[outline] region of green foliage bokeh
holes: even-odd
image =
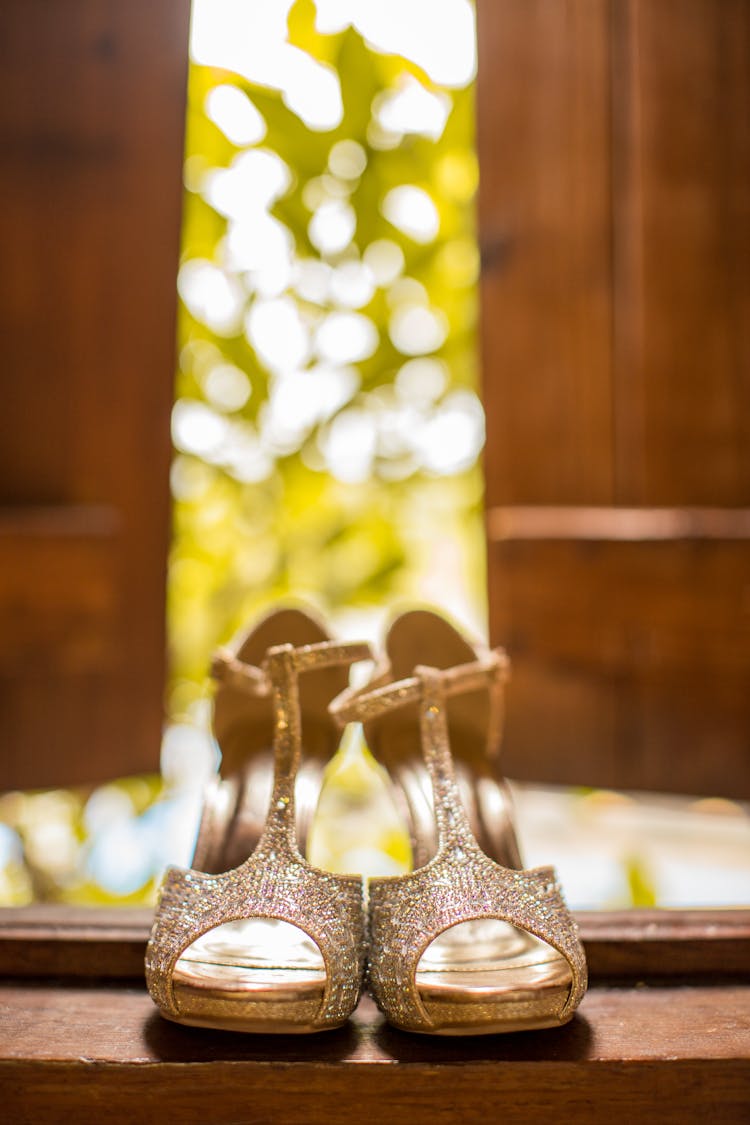
[[[258,298],[249,279],[227,265],[226,239],[229,220],[212,206],[205,187],[215,169],[231,169],[242,152],[205,113],[207,95],[217,86],[232,85],[246,94],[265,122],[266,134],[256,147],[277,154],[291,172],[291,184],[268,212],[290,232],[296,260],[321,261],[330,269],[357,260],[379,239],[398,245],[404,266],[393,285],[376,286],[368,303],[356,311],[374,324],[379,338],[373,353],[357,363],[358,389],[339,410],[383,411],[398,371],[415,355],[399,352],[387,330],[395,295],[417,282],[445,330],[443,343],[429,354],[445,371],[445,385],[429,408],[434,411],[458,388],[473,393],[477,384],[476,338],[478,257],[474,228],[474,200],[477,178],[474,138],[473,82],[462,89],[440,90],[413,61],[371,49],[352,27],[332,36],[317,33],[312,0],[298,0],[289,13],[289,42],[336,70],[341,86],[343,117],[336,129],[316,132],[287,107],[280,92],[252,84],[235,73],[193,64],[190,73],[182,263],[200,260],[215,263],[241,288],[244,316]],[[266,604],[291,595],[311,599],[327,610],[380,605],[397,598],[420,596],[419,556],[432,535],[463,539],[463,584],[482,612],[484,571],[481,520],[481,482],[476,460],[453,471],[435,472],[381,440],[366,480],[341,481],[327,472],[318,448],[337,412],[307,428],[293,448],[272,453],[272,465],[261,481],[238,480],[231,467],[178,447],[175,468],[174,541],[169,592],[173,680],[169,711],[184,715],[200,697],[208,655]],[[257,441],[275,380],[240,324],[218,334],[183,302],[179,322],[180,361],[176,391],[178,402],[204,403],[205,368],[227,363],[245,373],[252,393],[231,418]],[[450,103],[446,124],[438,139],[414,132],[381,140],[373,133],[374,103],[410,82]],[[344,250],[325,254],[310,241],[309,185],[325,182],[356,214],[356,232]],[[388,191],[405,183],[427,192],[440,218],[436,237],[418,242],[386,220],[381,205]],[[347,183],[329,174],[331,147],[343,140],[356,142],[367,156],[362,174]],[[336,302],[313,302],[291,293],[302,319],[314,330]]]

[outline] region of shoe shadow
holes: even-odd
[[[573,1061],[589,1057],[593,1035],[588,1020],[578,1012],[564,1028],[475,1036],[433,1036],[400,1031],[388,1025],[369,997],[364,997],[352,1019],[342,1028],[315,1034],[295,1035],[252,1034],[190,1027],[169,1022],[155,1011],[147,1017],[143,1027],[143,1037],[154,1059],[164,1062],[207,1062],[216,1061],[328,1063],[365,1061],[426,1063],[494,1061]]]
[[[313,1034],[290,1035],[254,1034],[191,1027],[169,1022],[155,1011],[147,1017],[143,1029],[144,1039],[156,1059],[163,1062],[251,1061],[264,1062],[338,1062],[349,1058],[358,1050],[363,1033],[351,1022],[339,1029]]]
[[[384,1059],[401,1062],[444,1063],[494,1061],[573,1061],[588,1057],[593,1039],[591,1027],[584,1016],[577,1013],[568,1024],[559,1028],[473,1036],[438,1036],[400,1031],[383,1022],[372,1030],[372,1044]]]

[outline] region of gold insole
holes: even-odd
[[[416,980],[419,991],[424,997],[484,1000],[491,997],[499,1000],[510,999],[519,994],[537,993],[550,989],[569,988],[571,981],[570,967],[564,957],[546,943],[500,920],[484,919],[478,921],[462,923],[447,930],[432,942],[421,958],[417,969]]]
[[[552,1015],[563,1006],[571,984],[570,967],[560,954],[540,940],[498,920],[487,919],[456,925],[435,939],[421,957],[415,978],[422,1001],[438,1024],[465,1023],[473,1014],[479,1031],[490,1020],[503,1022],[503,1013],[521,1011],[529,1021]],[[229,1026],[234,1018],[240,1022],[245,1014],[262,1010],[266,1004],[289,1004],[289,1012],[305,1009],[312,1019],[323,999],[326,976],[322,955],[313,941],[298,928],[284,921],[254,919],[222,924],[195,941],[178,960],[173,976],[174,994],[181,1014],[195,1022],[220,1005]]]
[[[192,943],[177,961],[173,975],[175,997],[182,1012],[197,1003],[202,1007],[209,998],[236,1003],[270,1001],[295,1003],[304,1000],[322,1002],[326,977],[324,962],[317,945],[297,927],[284,921],[253,918],[219,925]]]

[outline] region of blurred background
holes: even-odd
[[[527,863],[556,862],[573,906],[736,905],[750,900],[749,483],[750,3],[697,0],[577,4],[563,0],[358,0],[162,0],[117,11],[87,0],[54,10],[40,0],[11,3],[3,11],[0,335],[4,344],[0,457],[0,734],[0,902],[149,903],[166,862],[189,862],[203,786],[219,764],[210,726],[209,656],[270,606],[293,597],[323,610],[340,636],[378,638],[394,608],[415,602],[437,605],[473,634],[507,646],[515,663],[505,746]],[[316,859],[342,870],[401,871],[409,864],[408,839],[355,729],[332,767],[313,844]]]

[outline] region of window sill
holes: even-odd
[[[672,910],[638,909],[614,912],[576,912],[587,953],[591,980],[667,978],[686,976],[714,977],[750,976],[750,909],[714,910]],[[142,980],[145,947],[153,912],[147,908],[90,908],[59,905],[36,905],[0,910],[0,975],[11,977],[55,977]]]
[[[566,1114],[577,1124],[631,1122],[659,1105],[659,1122],[745,1121],[750,1094],[750,911],[675,912],[651,911],[579,916],[591,966],[592,985],[572,1023],[558,1030],[503,1036],[452,1039],[407,1035],[388,1027],[367,996],[345,1029],[311,1037],[240,1036],[175,1026],[160,1018],[142,984],[142,957],[151,914],[147,910],[30,907],[0,912],[0,1073],[9,1120],[57,1121],[74,1117],[78,1122],[157,1120],[166,1114],[182,1123],[275,1121],[350,1125],[355,1103],[374,1121],[403,1123],[480,1120],[491,1114],[529,1125]]]
[[[182,1123],[274,1121],[351,1125],[357,1105],[368,1119],[394,1125],[495,1119],[528,1125],[566,1116],[577,1125],[631,1123],[658,1107],[660,1123],[680,1125],[695,1121],[745,1122],[750,1092],[750,987],[746,984],[593,986],[570,1025],[555,1031],[460,1039],[413,1036],[390,1029],[366,997],[346,1028],[312,1037],[251,1037],[179,1027],[160,1018],[142,986],[109,983],[16,981],[0,986],[0,1078],[8,1121],[96,1122],[176,1120]]]

